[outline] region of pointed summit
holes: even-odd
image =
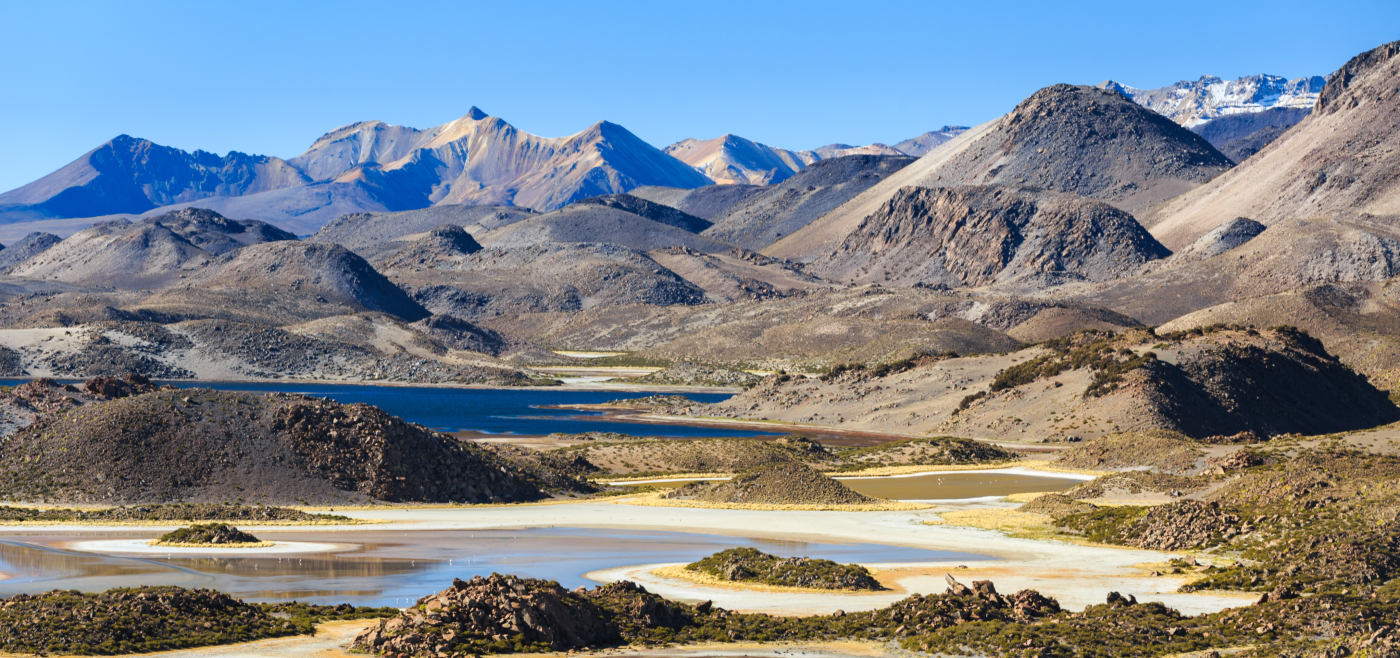
[[[481,120],[487,118],[489,115],[475,106],[472,106],[468,111],[464,117],[474,120]]]

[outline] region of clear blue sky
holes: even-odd
[[[1330,73],[1356,53],[1400,37],[1400,2],[1079,2],[799,2],[650,0],[639,2],[305,2],[301,1],[87,2],[0,0],[0,120],[0,192],[49,173],[122,132],[180,148],[295,156],[330,128],[368,118],[425,128],[454,119],[474,104],[528,132],[548,136],[570,135],[603,118],[621,124],[659,148],[685,137],[706,138],[729,132],[784,148],[810,148],[829,143],[894,142],[946,124],[974,124],[999,115],[1042,86],[1060,82],[1091,84],[1109,78],[1144,88],[1208,74],[1229,78],[1258,73],[1298,76]]]

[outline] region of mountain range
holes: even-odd
[[[0,195],[0,225],[64,218],[150,217],[196,206],[229,216],[270,222],[299,234],[309,234],[337,216],[355,212],[401,211],[444,205],[510,205],[546,212],[587,197],[626,192],[645,185],[689,189],[717,183],[765,184],[782,181],[812,162],[855,154],[904,155],[900,150],[880,144],[861,146],[834,144],[809,151],[778,149],[730,135],[712,140],[685,140],[661,152],[620,126],[604,121],[570,137],[546,138],[527,133],[474,107],[462,118],[425,130],[370,120],[337,128],[318,138],[304,153],[290,159],[233,152],[223,156],[203,151],[188,152],[126,135],[116,137],[48,176]],[[941,133],[933,132],[908,141],[916,150],[937,143]]]

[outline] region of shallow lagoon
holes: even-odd
[[[252,601],[301,601],[405,606],[417,598],[444,588],[454,579],[495,572],[555,580],[567,588],[593,584],[582,575],[595,570],[638,564],[692,561],[726,548],[748,545],[779,556],[808,556],[848,562],[894,562],[940,560],[973,561],[991,558],[975,554],[867,544],[846,545],[758,539],[692,533],[569,528],[539,528],[516,530],[429,531],[405,533],[388,531],[280,532],[270,529],[253,529],[259,537],[279,541],[328,541],[355,545],[344,552],[254,557],[181,557],[107,556],[64,549],[72,542],[95,539],[152,538],[159,533],[146,531],[69,534],[41,533],[7,533],[0,545],[0,572],[12,577],[0,582],[0,597],[58,589],[93,591],[138,584],[212,588]]]

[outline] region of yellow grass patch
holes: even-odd
[[[1002,499],[1007,502],[1022,503],[1028,503],[1035,499],[1045,495],[1064,492],[1027,492],[1023,493],[1014,493],[1006,496]]]
[[[774,511],[903,511],[930,509],[932,505],[891,501],[871,504],[768,504],[746,503],[714,503],[685,500],[674,500],[661,498],[668,492],[651,492],[651,493],[608,502],[614,504],[623,504],[643,506],[695,508]]]
[[[879,591],[859,590],[839,590],[771,585],[762,583],[728,581],[698,570],[692,571],[681,565],[674,565],[650,570],[650,574],[663,578],[680,580],[707,587],[739,591],[757,591],[783,593],[803,593],[826,594],[836,593],[857,595],[866,594],[887,594],[893,591],[897,593],[903,590],[879,578],[879,570],[867,569],[887,589]]]

